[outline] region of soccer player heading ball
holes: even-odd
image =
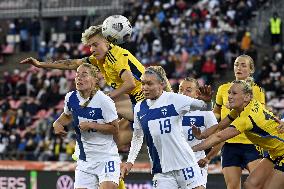
[[[132,27],[128,19],[125,17],[121,15],[112,15],[105,19],[102,25],[102,33],[105,38],[109,41],[115,44],[121,44],[126,42],[130,39],[132,32]]]

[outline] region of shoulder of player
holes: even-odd
[[[129,51],[125,49],[121,48],[121,47],[116,45],[110,44],[110,48],[106,55],[106,59],[107,57],[108,59],[111,63],[116,63],[118,59],[119,60],[121,57],[125,56],[129,56]]]
[[[264,92],[264,89],[257,84],[258,83],[253,83],[252,86],[253,90],[258,90],[256,91]]]
[[[144,100],[137,102],[135,106],[134,107],[134,112],[136,112],[137,113],[140,109],[141,104]],[[145,98],[145,100],[146,100],[146,99]]]
[[[260,112],[260,110],[262,106],[262,104],[258,101],[254,99],[251,100],[251,101],[244,109],[241,113],[240,116],[242,118],[250,116],[253,116]]]
[[[225,83],[219,86],[218,90],[225,90],[229,89],[229,87],[233,84],[230,82],[226,82],[228,83]]]
[[[102,104],[106,103],[106,101],[114,102],[110,97],[100,90],[99,89],[96,93],[96,97],[97,95],[99,99],[100,97],[100,101],[102,102]]]
[[[75,90],[73,91],[68,92],[65,96],[65,99],[69,99],[71,95],[75,92],[77,92]]]

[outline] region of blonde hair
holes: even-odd
[[[181,81],[186,81],[195,83],[197,90],[200,86],[200,85],[198,81],[194,78],[190,77],[187,77],[185,78]]]
[[[254,80],[253,77],[247,77],[245,80],[246,83],[250,84],[251,88],[254,84]]]
[[[242,91],[246,94],[248,94],[252,96],[253,95],[252,86],[250,81],[242,80],[236,80],[232,82],[234,83],[232,84],[240,84],[242,87]]]
[[[85,67],[89,69],[90,73],[93,78],[97,79],[97,78],[99,71],[97,67],[91,64],[85,63],[82,64],[78,67]],[[95,95],[99,88],[98,85],[94,87],[91,93],[89,98],[85,103],[80,106],[83,107],[83,108],[88,106],[88,105],[92,99],[94,95]]]
[[[169,81],[167,77],[166,78],[166,73],[164,69],[160,66],[151,66],[147,68],[146,67],[145,74],[152,74],[156,75],[157,79],[164,83],[165,85],[165,86],[164,90],[168,92],[172,92],[172,89]]]
[[[235,59],[242,58],[244,58],[248,60],[251,71],[251,74],[255,72],[254,60],[248,55],[244,54],[239,56]]]
[[[81,40],[84,45],[87,45],[89,40],[91,40],[89,39],[95,36],[99,36],[104,38],[102,34],[102,25],[98,25],[96,26],[91,26],[82,33],[82,35]]]

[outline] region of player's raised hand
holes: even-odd
[[[37,67],[40,67],[40,62],[34,58],[32,57],[28,57],[30,58],[27,58],[21,61],[20,64],[30,64]]]
[[[133,165],[132,163],[128,162],[124,163],[121,165],[121,176],[120,176],[123,180],[127,174],[128,175]]]
[[[210,102],[212,98],[213,94],[213,92],[210,85],[203,85],[205,86],[201,86],[199,89],[200,93],[198,97],[198,99],[202,100],[206,102]]]
[[[201,131],[200,128],[195,127],[197,126],[192,126],[192,132],[195,137],[199,140],[203,139],[201,135]]]

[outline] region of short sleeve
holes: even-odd
[[[247,130],[250,130],[252,127],[251,120],[250,122],[249,117],[248,117],[240,116],[242,117],[237,117],[231,124],[231,126],[233,126],[239,131],[242,133]]]
[[[205,124],[206,128],[209,128],[214,125],[218,124],[217,120],[213,112],[211,111],[206,111],[205,118]]]
[[[237,111],[233,109],[232,109],[228,115],[228,118],[231,120],[235,120],[239,115]]]
[[[64,102],[64,113],[67,115],[71,115],[72,113],[70,107],[68,107],[68,103],[71,95],[73,92],[70,92],[66,94]]]
[[[171,93],[170,99],[173,101],[176,108],[178,114],[182,116],[188,112],[190,111],[197,110],[201,110],[206,108],[207,106],[205,102],[201,100],[196,99],[183,95],[179,94]]]
[[[261,104],[265,104],[265,96],[264,92],[262,88],[257,86],[257,91],[256,89],[257,92],[254,91],[254,95],[253,93],[254,96],[254,99],[258,100]]]
[[[117,111],[115,105],[114,101],[109,97],[106,95],[102,93],[102,99],[101,104],[102,110],[102,114],[104,118],[105,123],[109,123],[117,119],[118,119]]]
[[[131,71],[129,64],[128,54],[125,54],[120,56],[115,64],[113,64],[114,68],[114,69],[117,73],[120,78],[121,76],[125,70]]]
[[[222,90],[223,86],[222,88],[223,85],[221,85],[218,89],[216,96],[216,105],[218,106],[222,106],[223,105]]]

